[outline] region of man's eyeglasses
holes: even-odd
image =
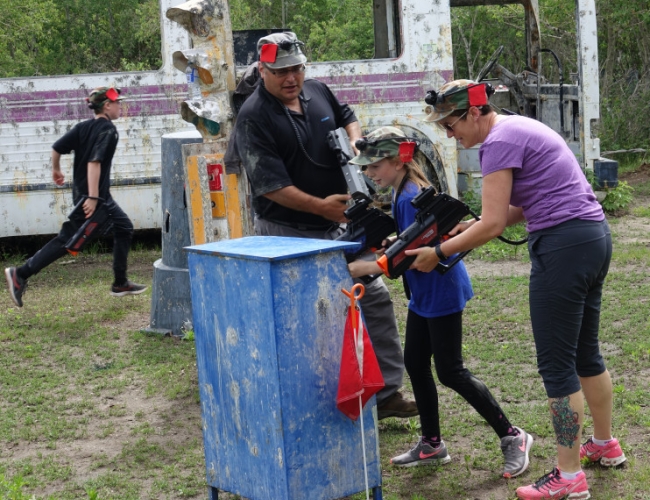
[[[291,73],[297,76],[305,72],[307,67],[303,64],[301,65],[292,67],[277,69],[272,69],[266,65],[264,65],[265,69],[275,76],[280,77],[278,78],[283,78],[287,76]]]
[[[444,131],[448,131],[453,133],[454,131],[453,127],[464,117],[467,115],[468,111],[466,111],[461,115],[452,123],[451,124],[447,123],[436,122],[439,128],[440,128]]]

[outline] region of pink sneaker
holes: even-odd
[[[617,439],[613,439],[603,446],[598,445],[593,442],[593,438],[591,437],[580,447],[580,459],[592,462],[600,461],[601,465],[609,467],[617,466],[626,461],[626,458]]]
[[[519,488],[515,491],[519,499],[526,500],[557,499],[588,500],[590,496],[585,474],[581,471],[576,479],[572,480],[566,480],[561,477],[559,469],[555,468],[551,473],[539,479],[535,484]]]

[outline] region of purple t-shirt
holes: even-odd
[[[545,125],[533,119],[519,116],[507,116],[494,125],[479,150],[479,158],[483,176],[502,169],[513,169],[513,183],[510,204],[522,208],[529,232],[551,227],[572,219],[599,221],[604,220],[604,213],[574,155],[560,135]]]

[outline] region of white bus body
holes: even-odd
[[[178,0],[161,0],[163,68],[156,71],[46,77],[0,79],[0,238],[56,233],[72,207],[69,187],[59,188],[52,183],[50,161],[51,144],[76,123],[93,115],[83,101],[90,88],[109,84],[120,86],[127,98],[125,116],[116,122],[120,135],[120,142],[114,159],[111,190],[114,197],[132,219],[137,230],[162,227],[160,204],[160,145],[163,134],[194,128],[180,119],[180,104],[186,97],[185,75],[172,66],[172,52],[190,47],[188,33],[164,16],[167,9],[178,4]],[[454,78],[453,71],[450,6],[510,3],[514,0],[457,0],[434,2],[427,0],[386,0],[382,16],[375,17],[376,51],[382,56],[371,60],[309,63],[307,76],[327,83],[342,102],[352,105],[364,129],[369,130],[384,125],[395,125],[421,140],[429,177],[437,177],[441,188],[453,196],[458,196],[457,176],[459,159],[456,142],[433,126],[422,121],[425,114],[424,96],[428,90],[435,89]],[[598,91],[594,0],[578,0],[581,21],[579,55],[580,79],[590,84],[588,96],[579,88],[575,93],[580,113],[567,124],[575,130],[564,135],[578,138],[579,155],[585,168],[600,154],[598,140],[592,137],[590,128],[598,117]],[[536,17],[537,0],[520,0],[525,9],[535,10],[532,24],[538,24]],[[71,180],[72,156],[66,156],[62,165],[67,181]],[[462,157],[471,165],[476,159],[464,152]]]

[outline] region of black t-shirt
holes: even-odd
[[[119,135],[115,126],[110,120],[100,118],[87,120],[79,123],[53,144],[52,148],[60,154],[68,154],[74,150],[73,177],[73,197],[75,204],[82,195],[88,195],[87,167],[89,162],[98,162],[102,165],[99,182],[99,196],[105,200],[110,199],[110,173],[112,161],[119,139]]]
[[[255,91],[246,101],[238,114],[236,126],[236,144],[237,152],[247,173],[254,197],[253,203],[256,214],[263,219],[277,222],[314,227],[326,227],[332,222],[317,215],[286,208],[265,198],[264,194],[292,185],[308,194],[322,198],[335,194],[344,194],[348,191],[345,179],[335,153],[328,147],[327,132],[357,121],[356,117],[348,105],[340,103],[326,85],[316,80],[305,80],[300,98],[304,115],[287,109],[261,85]],[[302,150],[300,142],[311,159]],[[291,121],[287,115],[287,110],[291,116]]]

